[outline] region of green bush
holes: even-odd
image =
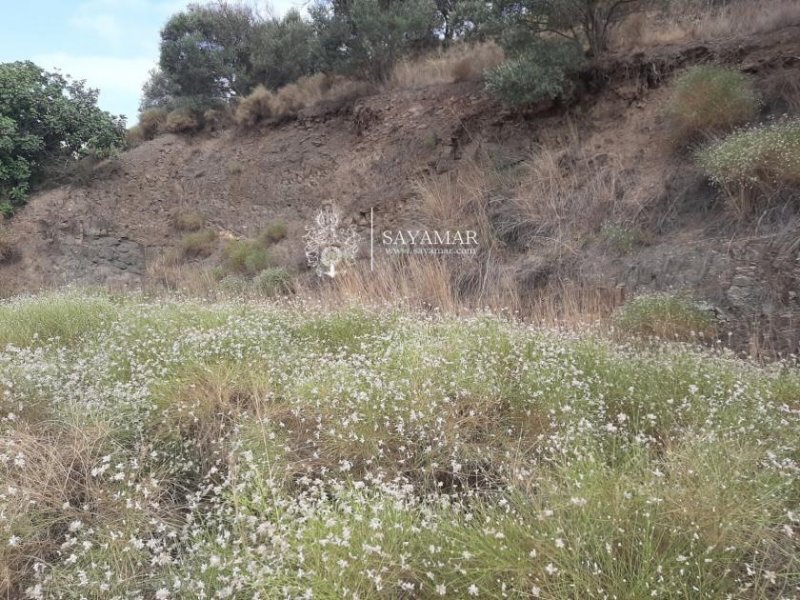
[[[572,95],[575,89],[575,76],[585,63],[585,59],[579,47],[571,42],[557,42],[536,40],[522,55],[507,61],[489,73],[487,77],[487,88],[501,101],[510,105],[525,105],[558,98],[567,98]]]
[[[211,255],[216,247],[217,235],[216,231],[209,229],[203,230],[188,234],[183,237],[181,241],[181,250],[183,257],[206,257]]]
[[[97,105],[97,91],[85,87],[85,82],[72,80],[58,73],[48,73],[30,61],[22,62],[0,63],[0,204],[4,213],[11,207],[22,205],[31,186],[44,175],[44,168],[57,163],[68,164],[88,155],[105,158],[126,145],[125,118],[102,111]]]
[[[715,184],[734,195],[746,189],[763,187],[774,189],[786,186],[800,186],[800,120],[780,122],[739,131],[718,142],[700,150],[697,154],[698,163]]]
[[[662,293],[638,296],[620,308],[614,316],[613,323],[617,331],[629,335],[687,341],[701,337],[707,339],[712,339],[716,331],[714,314],[695,303],[675,295]]]
[[[293,291],[291,274],[285,268],[279,267],[272,267],[264,270],[254,277],[252,283],[254,291],[258,294],[268,297],[287,294]]]
[[[700,137],[722,132],[751,121],[758,113],[760,100],[749,77],[732,69],[710,65],[703,65],[689,69],[677,79],[667,109],[672,138],[679,143],[689,142]]]
[[[259,237],[259,240],[266,244],[274,244],[284,239],[287,234],[287,227],[284,222],[278,221],[267,226],[263,231]]]
[[[252,276],[271,266],[273,261],[272,256],[262,243],[256,240],[236,240],[230,242],[225,249],[225,258],[223,266],[226,272],[235,274]]]

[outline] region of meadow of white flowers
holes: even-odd
[[[248,598],[382,599],[451,598],[779,599],[800,597],[800,372],[784,363],[761,367],[724,354],[673,345],[615,345],[600,338],[544,330],[485,315],[466,318],[348,309],[333,313],[308,308],[125,299],[81,293],[66,293],[0,303],[0,598]]]

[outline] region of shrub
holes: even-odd
[[[203,114],[203,126],[210,131],[215,131],[227,127],[231,121],[231,115],[228,109],[215,109],[211,108],[204,111]]]
[[[265,244],[271,244],[276,243],[284,239],[287,234],[287,227],[285,223],[280,221],[268,225],[263,231],[259,237],[260,241]]]
[[[487,88],[503,102],[512,105],[523,105],[572,96],[575,88],[575,76],[583,65],[585,60],[579,47],[570,42],[536,41],[532,47],[516,58],[506,61],[487,75]]]
[[[776,189],[786,186],[800,186],[800,120],[780,122],[739,131],[718,142],[697,152],[697,161],[712,181],[730,194],[731,198],[744,198],[743,192],[757,188]]]
[[[670,338],[687,341],[700,337],[711,339],[715,334],[715,318],[711,312],[695,303],[674,295],[663,293],[638,296],[618,310],[614,317],[614,324],[617,330],[625,334],[645,337]]]
[[[261,120],[269,118],[273,116],[274,94],[262,85],[258,85],[248,96],[241,100],[235,112],[234,118],[238,125],[252,126]]]
[[[139,127],[143,137],[146,141],[152,139],[164,131],[168,112],[162,108],[153,108],[141,112],[139,116]]]
[[[189,109],[181,108],[172,111],[168,114],[164,126],[166,130],[171,133],[188,133],[196,131],[201,128],[201,124],[195,113]]]
[[[683,143],[702,137],[725,131],[752,120],[757,114],[760,102],[759,98],[749,77],[731,69],[710,65],[702,65],[688,70],[675,81],[673,94],[667,108],[671,130],[671,135],[676,142]]]
[[[254,277],[252,283],[254,291],[260,295],[269,297],[291,293],[293,291],[291,274],[285,268],[279,267],[272,267],[264,270]]]
[[[216,245],[217,234],[214,230],[208,229],[188,234],[181,239],[181,252],[184,257],[206,257],[212,254]]]
[[[185,212],[181,211],[174,214],[173,217],[173,225],[176,230],[184,232],[195,232],[201,229],[205,224],[205,217],[199,213],[190,211]]]
[[[272,260],[272,256],[260,241],[250,240],[233,240],[226,247],[224,253],[225,258],[223,266],[228,273],[232,273],[251,276],[271,266]]]

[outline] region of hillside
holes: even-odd
[[[800,68],[800,26],[787,26],[763,35],[727,39],[705,44],[662,45],[637,54],[610,54],[583,75],[583,91],[574,104],[517,111],[502,108],[488,96],[480,82],[443,83],[411,88],[389,88],[345,106],[319,106],[303,110],[297,119],[185,136],[162,135],[97,166],[84,182],[37,192],[10,224],[16,241],[14,259],[0,265],[0,291],[4,294],[72,283],[138,289],[161,283],[181,287],[172,270],[165,274],[163,256],[180,245],[183,234],[173,226],[176,212],[200,213],[221,239],[254,237],[268,223],[285,222],[288,234],[273,249],[282,264],[311,286],[313,278],[305,266],[302,235],[322,204],[334,201],[366,236],[372,209],[377,230],[431,222],[431,190],[456,198],[468,188],[476,191],[494,237],[476,258],[448,263],[455,291],[469,296],[470,282],[487,278],[488,266],[514,285],[514,307],[533,317],[532,306],[550,296],[556,304],[570,293],[586,311],[603,312],[639,293],[662,290],[680,291],[709,304],[739,349],[795,351],[800,337],[800,242],[796,209],[788,202],[743,219],[734,217],[686,152],[670,147],[663,111],[672,78],[690,66],[708,62],[728,64],[752,76],[764,98],[761,119],[798,113]],[[209,269],[220,261],[221,243],[206,258],[186,260],[178,270]],[[450,215],[469,220],[477,217],[469,206],[467,213]],[[368,267],[365,244],[360,269]]]

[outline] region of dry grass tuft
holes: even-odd
[[[504,61],[504,54],[501,48],[492,41],[478,44],[457,44],[435,54],[399,62],[395,67],[389,85],[395,88],[415,87],[460,81],[480,79],[484,72],[497,66]]]
[[[273,117],[274,94],[261,84],[255,88],[253,92],[246,97],[242,99],[236,109],[234,117],[238,125],[251,126],[261,120],[267,119]]]
[[[4,496],[4,523],[15,523],[16,529],[0,547],[0,594],[4,597],[22,597],[22,590],[13,586],[23,584],[32,573],[33,564],[54,557],[68,532],[100,512],[106,517],[113,518],[114,512],[98,481],[91,474],[92,468],[98,465],[101,457],[108,449],[109,433],[103,429],[32,426],[22,425],[0,437],[1,451],[17,457],[17,461],[0,463],[0,478],[4,483],[4,488],[13,492]],[[85,510],[85,506],[93,506],[91,512]]]
[[[576,246],[587,234],[597,230],[603,221],[620,211],[625,199],[625,186],[620,176],[624,172],[615,156],[594,157],[576,143],[565,148],[543,145],[536,150],[525,167],[521,179],[509,198],[502,199],[498,207],[497,228],[504,239],[527,246],[543,241],[560,255],[575,253]]]
[[[612,45],[619,49],[628,49],[672,43],[681,43],[751,35],[770,32],[787,26],[800,24],[800,4],[795,0],[732,0],[728,2],[720,2],[712,0],[685,0],[666,3],[665,11],[634,14],[618,27],[613,37]]]
[[[201,123],[193,111],[186,109],[177,109],[170,112],[167,116],[164,124],[164,128],[167,132],[174,133],[188,133],[196,131],[201,128]]]
[[[164,130],[168,114],[166,110],[159,108],[142,111],[139,116],[139,123],[138,128],[140,129],[142,137],[146,140],[152,139]]]
[[[200,213],[192,211],[178,211],[173,215],[172,220],[173,227],[177,230],[183,232],[195,232],[201,229],[205,225],[206,221],[205,217]]]
[[[254,91],[240,102],[235,113],[235,121],[241,126],[252,126],[260,121],[272,118],[288,118],[296,116],[301,110],[323,102],[340,103],[350,102],[374,92],[374,87],[370,84],[341,77],[322,74],[317,74],[304,77],[273,92],[261,85],[257,86]]]
[[[494,230],[488,214],[488,206],[494,174],[486,159],[463,159],[459,169],[440,176],[436,175],[427,176],[416,182],[416,189],[419,199],[418,218],[427,229],[471,229],[477,231],[479,243],[483,250],[488,250],[496,244]]]

